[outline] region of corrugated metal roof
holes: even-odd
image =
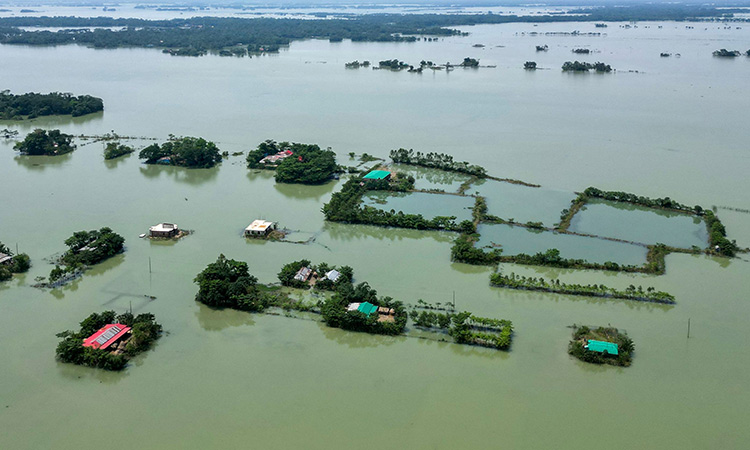
[[[377,311],[377,306],[372,304],[368,302],[364,302],[359,305],[358,310],[368,316],[374,312]]]
[[[116,341],[126,333],[132,329],[122,324],[108,324],[86,339],[84,340],[83,347],[91,347],[101,349],[105,349]]]
[[[366,179],[379,180],[384,179],[390,176],[390,172],[382,170],[373,170],[367,174],[362,178]]]
[[[618,345],[615,343],[593,340],[588,340],[588,350],[594,351],[602,353],[607,353],[613,355],[618,355]]]

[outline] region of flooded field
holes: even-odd
[[[708,242],[708,233],[704,222],[700,218],[690,215],[644,207],[625,203],[606,201],[597,199],[586,204],[573,218],[571,222],[570,231],[620,239],[647,244],[663,243],[669,246],[688,248],[694,246],[705,248]]]
[[[393,210],[397,212],[402,211],[406,214],[420,214],[428,220],[438,216],[456,216],[456,223],[466,220],[471,220],[472,212],[469,208],[473,207],[475,202],[474,198],[454,195],[435,194],[418,192],[412,193],[398,193],[374,191],[370,191],[363,198],[363,204],[387,211]]]
[[[601,263],[609,261],[630,265],[641,265],[645,263],[647,250],[645,247],[618,242],[572,235],[560,234],[547,231],[534,230],[503,224],[481,224],[478,228],[480,239],[476,245],[480,247],[490,247],[502,249],[504,255],[515,255],[520,253],[533,254],[555,248],[560,250],[560,254],[563,258],[582,259],[590,262]]]
[[[575,197],[575,193],[545,188],[537,188],[491,180],[484,180],[472,186],[467,193],[478,193],[486,198],[488,210],[488,214],[494,215],[506,220],[513,219],[518,223],[535,222],[541,222],[548,227],[554,226],[560,219],[560,214],[562,210],[569,207],[571,202]]]
[[[463,183],[468,182],[472,178],[468,175],[444,171],[436,169],[427,168],[401,164],[391,164],[391,170],[395,172],[403,172],[415,178],[415,189],[424,190],[441,190],[450,193],[456,193]]]

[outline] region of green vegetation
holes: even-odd
[[[512,322],[508,320],[494,319],[476,316],[469,312],[454,313],[450,312],[442,313],[413,309],[409,314],[417,327],[429,330],[434,329],[441,330],[448,333],[456,343],[461,344],[475,345],[503,350],[508,350],[511,344],[513,331]]]
[[[562,65],[562,70],[566,72],[568,71],[577,72],[588,72],[593,69],[595,71],[601,73],[607,73],[612,71],[611,66],[600,62],[598,62],[591,64],[591,63],[575,61],[575,62],[567,61]]]
[[[326,263],[321,263],[317,265],[311,265],[310,260],[299,260],[285,265],[278,274],[278,278],[282,285],[297,288],[305,289],[311,287],[310,282],[298,280],[294,278],[298,271],[304,266],[312,270],[311,277],[316,289],[333,291],[340,283],[347,283],[351,284],[353,280],[353,269],[349,266],[335,267],[337,266],[331,266]],[[340,273],[340,277],[334,282],[324,276],[331,270],[336,270]]]
[[[8,262],[0,263],[0,282],[8,280],[12,278],[12,274],[17,273],[25,273],[30,268],[31,264],[30,257],[24,253],[20,253],[16,255],[6,246],[0,241],[0,253],[12,257],[12,259]]]
[[[200,287],[195,299],[208,306],[216,308],[229,308],[255,312],[262,311],[272,303],[274,298],[259,286],[256,277],[249,274],[247,263],[228,259],[223,254],[218,257],[217,261],[208,265],[194,280]]]
[[[544,51],[544,52],[548,51],[549,48],[548,45],[544,44],[546,45],[538,45],[536,46],[536,50],[537,52]]]
[[[29,93],[17,95],[11,94],[9,90],[0,91],[0,120],[21,120],[25,117],[31,119],[41,116],[60,115],[70,115],[76,117],[104,110],[102,99],[88,95],[74,96],[69,93],[60,93],[54,92],[49,94]]]
[[[576,48],[572,50],[573,53],[580,54],[587,54],[591,53],[590,49],[582,48]]]
[[[63,362],[115,371],[123,370],[130,358],[149,349],[154,341],[160,337],[162,332],[162,326],[155,321],[154,314],[140,314],[136,316],[128,312],[117,316],[114,311],[105,311],[99,314],[93,313],[80,323],[81,329],[77,332],[67,330],[56,335],[62,339],[56,347],[56,357]],[[123,349],[112,351],[108,349],[96,349],[92,347],[83,347],[82,341],[87,338],[106,325],[118,323],[131,327],[131,335]]]
[[[324,150],[315,144],[309,144],[282,142],[278,143],[273,140],[266,140],[260,144],[256,150],[249,151],[246,157],[248,168],[260,168],[276,170],[275,178],[277,182],[286,183],[313,184],[322,184],[332,179],[333,175],[339,171],[336,161],[336,154],[329,148]],[[264,160],[265,157],[275,155],[287,151],[287,156],[274,160]]]
[[[418,214],[406,214],[401,211],[395,212],[386,211],[369,206],[361,205],[362,196],[369,190],[383,190],[398,191],[404,188],[404,181],[397,178],[390,181],[384,180],[364,180],[358,176],[347,181],[339,192],[333,194],[330,201],[323,206],[322,210],[326,220],[336,222],[365,224],[383,226],[418,229],[430,229],[458,231],[459,227],[455,222],[455,216],[438,216],[429,220]]]
[[[524,69],[529,70],[533,70],[537,69],[537,63],[533,61],[526,61],[524,64]]]
[[[104,152],[104,159],[109,160],[117,158],[121,156],[133,153],[135,150],[133,147],[122,144],[115,142],[107,142]]]
[[[328,326],[352,331],[365,332],[375,334],[398,335],[404,331],[408,317],[406,309],[401,302],[395,301],[390,297],[378,297],[377,292],[366,283],[361,283],[355,286],[350,283],[342,283],[337,288],[335,294],[325,300],[321,306],[321,314],[324,321]],[[347,306],[352,303],[363,303],[368,302],[376,306],[395,310],[391,320],[379,320],[382,316],[376,312],[367,315],[359,310],[348,311]]]
[[[586,326],[576,327],[574,324],[573,340],[569,342],[568,353],[582,361],[597,364],[607,364],[626,367],[631,365],[632,361],[632,354],[634,351],[634,344],[630,338],[625,334],[620,332],[615,328],[609,327],[600,327],[592,329]],[[616,356],[589,350],[584,347],[590,339],[599,341],[616,343],[618,347],[618,355]]]
[[[560,222],[556,228],[559,231],[565,232],[569,227],[572,219],[579,210],[586,204],[588,200],[588,196],[584,194],[579,194],[572,202],[570,208],[564,209],[561,213]]]
[[[161,145],[157,144],[153,144],[140,151],[139,156],[140,159],[145,159],[147,164],[161,164],[179,166],[191,168],[210,168],[221,162],[222,158],[219,150],[215,144],[202,138],[188,137],[183,137],[177,138],[172,136],[169,141]]]
[[[345,67],[348,68],[352,68],[356,69],[361,67],[368,68],[370,65],[370,61],[365,60],[365,61],[361,62],[361,63],[357,60],[351,62],[345,63]]]
[[[503,275],[500,271],[491,275],[490,284],[493,286],[514,289],[539,291],[571,295],[614,298],[668,304],[675,304],[674,295],[661,291],[657,291],[650,286],[645,290],[640,286],[636,287],[631,284],[626,290],[619,290],[603,285],[583,285],[562,283],[558,280],[551,280],[547,281],[543,278],[516,276],[514,272],[509,275]]]
[[[49,282],[53,284],[67,275],[79,272],[87,267],[101,262],[123,251],[125,239],[107,227],[97,230],[76,232],[64,242],[68,249],[59,259],[49,275]]]
[[[741,54],[741,52],[736,50],[732,51],[728,51],[727,49],[722,49],[714,51],[712,56],[723,57],[739,57]]]
[[[66,154],[76,149],[72,142],[73,136],[62,133],[57,129],[48,131],[41,129],[36,129],[30,133],[21,141],[15,144],[14,148],[25,155],[41,155],[54,156]]]
[[[474,242],[478,241],[479,235],[475,233],[464,233],[455,240],[451,250],[451,261],[477,265],[492,265],[496,264],[500,261],[502,249],[492,249],[489,253],[481,249],[476,247]]]
[[[483,179],[487,176],[486,171],[483,167],[476,165],[472,165],[467,162],[455,162],[452,155],[431,152],[426,154],[419,152],[415,152],[411,149],[407,150],[403,148],[390,151],[390,157],[394,163],[399,163],[425,167],[438,169],[449,172],[455,172],[469,174]]]
[[[709,233],[709,241],[713,250],[724,256],[734,256],[738,248],[735,241],[729,241],[726,236],[726,229],[717,216],[710,210],[703,210],[703,217]]]
[[[396,70],[400,70],[412,67],[404,62],[396,59],[392,60],[387,60],[379,61],[378,67],[382,69]]]
[[[479,60],[468,57],[466,57],[460,65],[460,66],[465,67],[479,67]]]
[[[101,48],[132,47],[171,49],[176,52],[186,49],[198,52],[229,50],[242,45],[250,52],[275,50],[296,40],[318,38],[336,42],[346,39],[362,42],[412,42],[423,39],[432,42],[432,36],[446,36],[463,34],[458,30],[450,27],[484,24],[564,22],[590,21],[597,22],[624,22],[638,20],[683,20],[699,18],[732,18],[732,12],[711,6],[670,4],[624,6],[616,5],[577,10],[575,15],[552,14],[527,16],[492,14],[391,14],[343,15],[333,19],[255,18],[251,19],[206,17],[166,20],[148,20],[131,18],[29,17],[6,17],[0,19],[0,44],[44,45],[79,44]],[[61,27],[60,32],[40,31],[26,31],[18,27]],[[104,27],[119,28],[114,31]]]

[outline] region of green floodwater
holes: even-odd
[[[506,220],[513,219],[518,223],[535,222],[541,222],[546,226],[550,227],[559,222],[562,210],[569,207],[571,202],[575,197],[574,193],[544,188],[537,188],[491,180],[483,180],[470,188],[469,192],[476,192],[480,195],[485,197],[487,202],[488,214],[494,215]]]
[[[502,249],[504,255],[513,255],[521,253],[532,254],[554,248],[560,250],[561,256],[565,258],[582,259],[592,262],[603,263],[609,261],[631,265],[641,265],[645,263],[647,251],[645,247],[619,242],[531,229],[503,224],[480,224],[477,231],[481,234],[477,246],[483,247],[494,247]]]
[[[575,449],[600,443],[612,449],[747,449],[750,439],[747,421],[749,354],[741,346],[750,339],[747,255],[732,260],[680,254],[667,257],[667,273],[659,277],[506,265],[502,270],[574,283],[653,286],[677,296],[674,307],[489,288],[490,269],[449,262],[453,234],[324,223],[319,209],[342,182],[310,187],[276,185],[270,172],[248,172],[241,155],[208,170],[142,166],[135,155],[104,163],[101,143],[82,146],[72,154],[56,158],[16,156],[10,142],[0,142],[0,240],[31,255],[32,271],[0,286],[0,449],[176,448],[197,449],[258,448],[454,448]],[[709,54],[717,48],[747,49],[750,27],[726,30],[715,24],[662,23],[627,30],[611,23],[605,37],[531,36],[523,32],[597,31],[586,23],[466,27],[471,35],[415,44],[297,42],[278,55],[255,58],[174,58],[149,49],[96,50],[73,46],[50,48],[0,46],[2,88],[18,92],[67,91],[104,97],[105,113],[79,118],[51,118],[0,125],[25,133],[36,127],[58,127],[73,134],[100,134],[114,130],[123,135],[166,138],[168,134],[204,136],[229,152],[246,150],[269,138],[332,146],[344,164],[349,151],[385,157],[392,148],[445,152],[486,167],[491,174],[542,184],[545,189],[573,192],[590,185],[703,205],[750,209],[746,127],[748,58],[716,59]],[[509,353],[410,338],[370,336],[329,329],[313,321],[208,309],[195,303],[193,277],[220,253],[245,261],[261,282],[272,282],[283,263],[300,258],[354,266],[357,280],[366,280],[381,293],[406,301],[449,302],[455,290],[457,307],[480,315],[513,320],[516,333]],[[109,373],[55,362],[56,332],[69,329],[93,311],[130,308],[137,312],[152,311],[167,331],[152,350],[139,357],[123,373]],[[50,273],[46,259],[64,250],[63,240],[76,230],[110,226],[126,238],[126,252],[98,266],[67,287],[53,291],[31,288],[35,277]],[[632,368],[593,367],[570,358],[566,349],[573,323],[612,325],[627,331],[637,345]],[[343,69],[350,60],[460,61],[468,55],[497,68],[421,74]],[[279,221],[281,226],[316,237],[312,244],[246,241],[241,230],[257,217]],[[619,71],[609,75],[562,74],[558,69],[576,47],[588,47]],[[196,233],[170,246],[136,238],[150,225],[169,220]],[[718,208],[731,238],[750,246],[750,214]],[[522,71],[522,62],[533,59],[548,70]],[[533,45],[549,44],[548,53],[535,54]],[[679,52],[682,57],[658,58],[661,51]]]
[[[427,168],[400,164],[391,164],[392,171],[405,173],[415,178],[415,189],[426,190],[441,190],[450,193],[456,193],[463,184],[472,178],[468,175],[452,172],[448,172],[436,169]]]
[[[457,224],[464,220],[471,220],[472,214],[471,208],[475,205],[475,199],[471,197],[417,192],[409,193],[392,193],[384,191],[370,191],[363,196],[363,204],[387,211],[402,211],[406,214],[419,214],[428,220],[438,216],[455,216]]]
[[[706,248],[708,241],[708,233],[704,221],[697,217],[674,212],[642,207],[626,203],[595,200],[585,205],[573,218],[569,230],[582,233],[610,237],[647,244],[662,243],[671,246],[685,248],[696,246],[700,248]]]

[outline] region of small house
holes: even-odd
[[[282,160],[294,154],[291,150],[284,150],[275,154],[266,156],[258,162],[264,164],[269,164],[273,165],[278,163]]]
[[[149,232],[151,237],[169,238],[176,236],[180,231],[176,224],[168,223],[163,223],[156,225],[149,228]]]
[[[332,282],[335,283],[338,281],[341,276],[341,273],[335,270],[331,270],[325,274],[325,277]]]
[[[391,172],[383,170],[372,170],[363,177],[364,180],[372,181],[373,180],[383,180],[390,181],[391,177]]]
[[[368,316],[373,313],[377,311],[378,307],[375,305],[368,302],[362,302],[357,309],[357,310]]]
[[[12,262],[13,257],[9,255],[2,253],[0,253],[0,264],[11,264]]]
[[[276,223],[259,219],[252,222],[249,226],[245,228],[244,236],[253,237],[261,237],[265,236],[272,231],[276,229]]]
[[[356,302],[354,303],[350,303],[347,307],[347,311],[353,311],[358,310],[361,304],[362,303]]]
[[[294,279],[298,281],[305,282],[309,279],[312,273],[312,269],[304,266],[299,269],[299,271],[295,274]]]
[[[615,356],[619,354],[618,349],[618,344],[604,341],[592,340],[588,340],[587,345],[585,346],[588,350],[611,355],[615,355]]]
[[[131,328],[125,325],[117,323],[118,324],[110,324],[106,325],[84,340],[83,345],[85,347],[91,347],[95,349],[99,349],[104,350],[124,340],[129,339],[131,332]]]

